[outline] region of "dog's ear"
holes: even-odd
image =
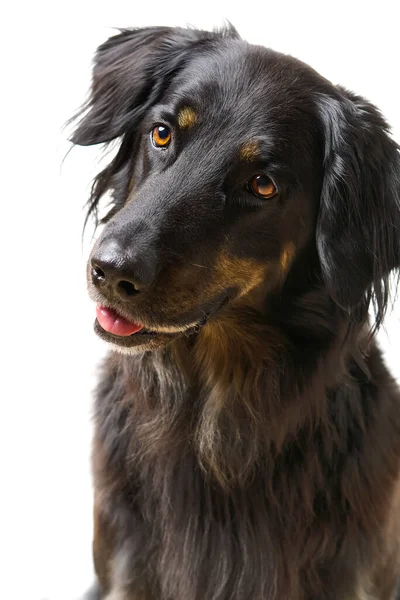
[[[336,97],[321,96],[318,100],[318,109],[321,121],[324,140],[324,173],[317,227],[317,246],[324,279],[332,296],[339,305],[351,312],[361,305],[368,306],[370,301],[374,301],[376,312],[376,321],[379,326],[384,315],[388,299],[389,273],[400,266],[400,163],[399,148],[389,135],[388,125],[376,108],[364,99],[338,86]]]
[[[89,145],[108,142],[127,132],[135,130],[149,107],[158,101],[172,78],[184,65],[194,47],[200,48],[221,37],[238,37],[233,26],[219,32],[210,32],[180,28],[154,27],[140,29],[124,30],[119,34],[112,37],[98,48],[94,63],[92,87],[89,99],[83,110],[84,115],[71,139],[73,143],[80,145]]]
[[[118,151],[110,164],[95,177],[87,207],[86,224],[90,215],[94,215],[95,223],[98,224],[98,207],[101,197],[110,189],[126,187],[129,182],[128,170],[138,144],[136,135],[142,120],[149,108],[159,101],[174,77],[185,65],[194,52],[206,52],[211,45],[223,38],[239,38],[236,30],[231,25],[218,31],[210,32],[191,29],[163,27],[123,30],[117,35],[112,37],[99,47],[95,56],[91,91],[87,102],[79,113],[71,121],[81,118],[70,140],[75,144],[84,146],[110,142],[119,137],[121,142]],[[118,207],[112,192],[112,207],[102,222],[107,221]]]

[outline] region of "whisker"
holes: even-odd
[[[167,246],[163,245],[162,250],[174,255],[181,259],[184,259],[184,256],[175,250]],[[198,264],[198,263],[189,262],[186,264],[200,268],[207,269],[209,269],[209,267],[205,265]]]

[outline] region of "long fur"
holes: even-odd
[[[164,177],[167,181],[155,214],[168,245],[154,252],[158,273],[169,272],[165,296],[178,294],[174,280],[194,283],[189,271],[198,267],[208,288],[210,273],[194,262],[192,249],[198,243],[203,258],[217,251],[216,232],[227,225],[216,207],[207,212],[198,205],[212,195],[214,206],[223,193],[198,184],[216,177],[225,129],[207,132],[216,144],[203,156],[204,176],[192,175],[193,199],[187,210],[184,199],[173,214],[165,208],[172,188],[186,200],[191,192],[178,172],[175,185],[171,167],[156,178],[144,147],[142,124],[151,108],[162,101],[176,81],[186,84],[185,73],[197,56],[203,61],[193,77],[202,77],[215,53],[222,70],[250,53],[249,66],[260,77],[247,105],[240,92],[255,81],[242,70],[222,83],[240,100],[232,103],[235,127],[267,99],[283,97],[278,110],[265,108],[271,132],[276,131],[299,191],[299,204],[305,196],[311,209],[302,211],[302,238],[284,245],[282,239],[297,227],[277,228],[267,241],[258,211],[251,207],[242,222],[260,222],[257,241],[242,228],[231,256],[218,254],[224,271],[212,282],[216,289],[242,289],[240,293],[203,326],[161,348],[134,354],[110,353],[103,366],[96,397],[93,465],[95,488],[94,560],[99,581],[98,598],[123,600],[393,600],[400,571],[400,394],[373,339],[388,307],[390,277],[398,271],[400,260],[400,154],[379,111],[364,99],[331,84],[294,59],[244,44],[234,29],[213,33],[171,28],[125,30],[101,46],[96,57],[92,92],[72,140],[85,146],[122,138],[117,156],[95,180],[88,208],[96,217],[101,196],[111,190],[113,204],[98,249],[111,237],[122,240],[138,216],[145,218],[139,203],[154,202]],[[273,285],[265,287],[261,303],[248,293],[251,266],[264,262]],[[147,316],[148,307],[120,302],[119,309]],[[272,78],[266,85],[259,65],[266,63]],[[220,97],[221,115],[228,104],[230,93]],[[280,213],[271,212],[267,227],[274,227]],[[371,306],[376,310],[373,322],[368,321]],[[146,238],[146,251],[156,243]]]

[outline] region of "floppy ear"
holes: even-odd
[[[317,246],[324,279],[333,298],[344,308],[352,312],[362,304],[367,307],[372,299],[375,305],[377,326],[382,321],[388,300],[389,272],[400,267],[400,164],[399,147],[389,136],[389,128],[379,111],[364,99],[338,86],[336,97],[321,95],[318,100],[318,109],[322,123],[324,139],[324,174],[317,227]]]
[[[120,34],[112,37],[98,48],[95,58],[91,94],[87,103],[83,108],[84,115],[71,139],[73,143],[81,145],[91,145],[110,141],[129,131],[134,131],[148,108],[158,101],[172,77],[183,67],[194,47],[199,48],[221,37],[238,37],[233,26],[219,32],[211,32],[180,28],[155,27],[139,29],[122,30]]]
[[[112,208],[101,222],[106,222],[118,208],[118,200],[115,196],[128,194],[129,171],[137,146],[137,132],[144,116],[151,106],[160,100],[174,76],[183,68],[194,50],[198,52],[204,51],[217,40],[227,37],[235,38],[239,37],[235,29],[231,26],[219,31],[210,32],[191,29],[163,27],[123,30],[117,35],[112,37],[99,47],[95,56],[91,91],[88,101],[72,122],[81,117],[71,139],[74,144],[83,146],[110,142],[116,138],[122,138],[117,154],[108,166],[95,177],[89,199],[85,227],[90,215],[94,215],[96,226],[98,222],[98,205],[101,198],[108,190],[112,190]]]

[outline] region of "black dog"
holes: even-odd
[[[392,599],[400,571],[400,396],[373,338],[384,317],[389,297],[389,273],[400,265],[400,154],[379,111],[364,99],[333,85],[299,60],[242,41],[233,29],[215,33],[171,28],[124,30],[99,48],[95,63],[92,93],[73,138],[74,144],[87,145],[121,140],[114,160],[95,180],[88,212],[97,214],[99,198],[110,190],[113,201],[104,231],[93,249],[88,268],[90,295],[98,304],[95,331],[112,345],[97,392],[93,459],[95,488],[94,557],[101,597],[110,600],[385,600]],[[373,303],[376,317],[370,324],[367,311]]]

